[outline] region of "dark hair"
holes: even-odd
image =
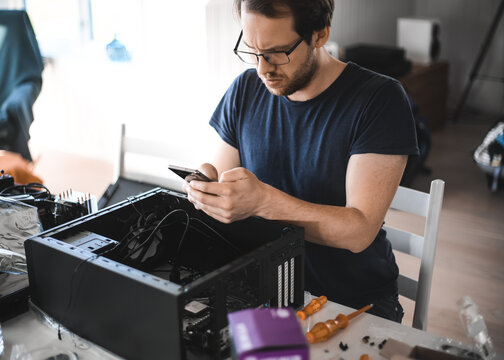
[[[331,21],[334,8],[334,0],[234,0],[235,9],[238,15],[241,16],[241,4],[245,2],[248,10],[265,16],[271,18],[279,18],[292,15],[294,19],[294,23],[295,31],[309,43],[311,43],[311,36],[313,32],[321,30],[327,26],[331,26]]]

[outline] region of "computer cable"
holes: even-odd
[[[144,241],[126,255],[126,258],[129,258],[148,243],[164,221],[174,214],[182,212],[186,215],[187,220],[185,228],[181,238],[179,242],[179,249],[183,241],[187,232],[187,230],[189,226],[189,216],[185,210],[181,209],[175,209],[170,212],[161,219],[152,231],[145,241]]]
[[[96,259],[100,256],[99,254],[95,254],[83,260],[76,265],[72,274],[70,282],[70,292],[68,301],[67,306],[63,315],[63,319],[60,320],[62,321],[58,321],[58,339],[62,341],[61,328],[61,324],[67,316],[68,313],[72,305],[74,294],[78,292],[79,283],[77,282],[75,289],[75,292],[74,289],[75,277],[81,266],[89,261],[92,261]]]
[[[191,221],[195,221],[200,224],[202,225],[209,230],[219,238],[231,248],[236,251],[237,254],[243,254],[243,251],[227,239],[216,230],[212,227],[203,221],[197,218],[193,217],[190,218]]]
[[[133,200],[137,198],[133,196],[130,196],[126,198],[135,211],[141,216],[139,217],[143,217],[145,215],[137,209],[133,201]]]
[[[32,196],[37,199],[44,198],[51,198],[52,194],[48,188],[42,184],[38,183],[30,183],[25,185],[15,184],[5,188],[0,191],[0,195],[7,196],[17,195],[24,194],[28,194]],[[13,193],[9,191],[16,190],[19,193]]]

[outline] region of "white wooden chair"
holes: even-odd
[[[181,192],[183,181],[178,177],[168,170],[167,165],[172,164],[181,165],[189,167],[198,162],[194,158],[194,154],[188,153],[182,146],[167,142],[162,142],[145,139],[127,135],[125,124],[121,124],[120,135],[119,158],[114,170],[115,178],[120,178],[137,181],[154,185]],[[140,157],[127,162],[128,155]]]
[[[415,307],[412,326],[418,329],[427,330],[427,317],[436,248],[440,214],[442,205],[444,190],[444,181],[438,179],[431,182],[430,192],[426,193],[400,186],[397,191],[390,207],[392,209],[415,214],[425,217],[424,235],[422,236],[386,225],[382,226],[387,232],[387,238],[391,241],[393,249],[419,258],[421,262],[418,280],[400,274],[398,280],[399,294],[415,301]]]

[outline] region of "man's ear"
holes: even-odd
[[[329,39],[330,35],[330,27],[328,26],[321,30],[317,31],[314,32],[312,36],[312,43],[314,47],[319,48],[325,45]]]

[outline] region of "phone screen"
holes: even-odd
[[[211,180],[205,175],[198,170],[186,168],[178,166],[173,165],[169,165],[168,168],[173,172],[186,181],[189,182],[193,180],[203,181],[210,182]]]

